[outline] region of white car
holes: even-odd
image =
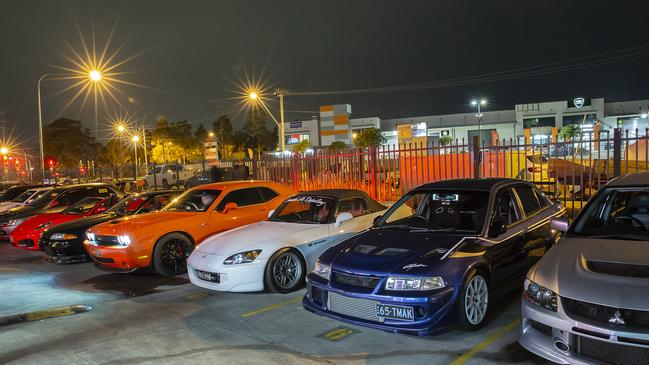
[[[43,194],[48,191],[52,189],[52,187],[43,187],[37,188],[29,189],[10,200],[0,203],[0,212],[4,212],[13,208],[25,205]]]
[[[295,290],[302,286],[306,275],[313,267],[318,257],[326,250],[347,238],[372,226],[375,219],[388,208],[374,200],[362,191],[345,189],[332,189],[311,191],[292,196],[285,201],[275,210],[269,213],[269,219],[215,235],[206,239],[193,251],[188,260],[188,271],[191,282],[201,287],[214,290],[239,292],[260,291],[266,288],[274,292],[287,293]]]

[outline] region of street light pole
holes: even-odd
[[[484,98],[480,100],[472,100],[470,105],[477,106],[478,128],[478,134],[481,139],[481,124],[482,120],[481,107],[487,104],[487,102]]]
[[[42,115],[41,92],[41,82],[47,77],[52,75],[49,74],[45,74],[38,80],[37,85],[38,112],[39,132],[39,141],[40,159],[41,181],[44,181],[45,176],[44,175],[45,168],[44,165],[44,158],[43,135]]]
[[[132,139],[134,146],[135,163],[134,166],[134,180],[137,181],[138,160],[137,153],[137,146],[139,139],[140,138],[136,135],[132,137]]]
[[[283,94],[279,93],[280,97],[280,115],[281,123],[277,120],[256,92],[251,92],[248,97],[253,101],[258,101],[263,108],[277,125],[278,127],[278,131],[279,147],[281,152],[283,152],[285,148],[284,133],[284,125],[283,120],[284,122],[283,99]]]
[[[281,124],[278,130],[279,137],[280,141],[280,150],[283,152],[285,149],[285,138],[284,111],[284,93],[280,91],[278,94],[280,102],[280,120]]]

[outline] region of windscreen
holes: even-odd
[[[205,189],[192,189],[187,191],[175,199],[172,200],[170,204],[166,206],[163,210],[168,211],[201,212],[206,211],[221,193],[221,190]]]
[[[299,195],[288,199],[278,207],[269,220],[271,221],[297,223],[314,224],[319,224],[328,223],[334,207],[335,200],[329,197],[309,196],[301,196]]]

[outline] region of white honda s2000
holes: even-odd
[[[321,253],[352,235],[371,227],[375,218],[381,215],[387,208],[360,190],[332,189],[330,190],[317,190],[299,194],[287,199],[274,211],[270,212],[268,220],[245,226],[209,237],[195,249],[188,259],[188,271],[191,283],[208,289],[237,292],[260,291],[266,288],[274,292],[286,293],[298,289],[303,285],[305,277]]]

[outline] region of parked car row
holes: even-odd
[[[289,293],[306,285],[303,307],[309,311],[335,320],[396,333],[430,335],[456,327],[472,331],[485,325],[495,302],[516,291],[523,291],[520,343],[529,350],[552,361],[565,364],[645,364],[649,362],[649,258],[646,242],[649,238],[649,172],[619,178],[602,187],[569,227],[565,208],[551,200],[533,184],[513,179],[468,179],[443,181],[418,186],[392,205],[385,205],[354,189],[331,189],[297,193],[283,184],[264,181],[239,181],[201,185],[184,191],[156,191],[126,196],[107,184],[90,184],[50,188],[31,201],[26,191],[22,205],[0,213],[0,237],[8,237],[16,248],[43,250],[56,264],[91,260],[104,269],[127,272],[149,267],[162,275],[177,275],[187,272],[192,284],[211,290],[239,292],[263,291]]]

